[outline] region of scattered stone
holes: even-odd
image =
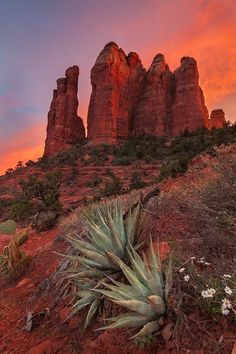
[[[17,284],[16,288],[22,287],[26,287],[29,288],[34,286],[34,285],[31,280],[30,278],[26,278],[22,280]]]

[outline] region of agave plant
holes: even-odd
[[[129,284],[124,284],[111,278],[111,284],[103,282],[103,286],[108,289],[99,289],[95,291],[104,295],[116,304],[124,307],[130,311],[113,318],[107,319],[113,323],[101,329],[110,329],[124,327],[142,327],[138,333],[132,337],[137,339],[149,335],[158,330],[163,322],[163,318],[167,313],[167,301],[169,292],[172,286],[172,273],[171,256],[169,259],[169,263],[164,274],[162,270],[159,252],[155,254],[152,241],[150,241],[149,262],[144,254],[142,259],[132,247],[128,251],[132,268],[126,265],[122,260],[117,257],[116,259]]]
[[[68,277],[73,279],[78,288],[77,295],[79,299],[75,304],[71,316],[86,306],[90,306],[85,324],[85,328],[90,323],[96,312],[101,301],[101,295],[93,290],[99,289],[102,284],[107,282],[111,279],[115,279],[120,271],[120,267],[116,260],[119,259],[125,263],[127,262],[129,250],[134,244],[140,212],[140,204],[133,210],[128,213],[126,219],[123,218],[122,203],[118,200],[115,201],[102,203],[97,207],[92,210],[85,212],[83,216],[83,223],[85,230],[85,238],[83,239],[68,237],[68,240],[79,255],[74,256],[66,255],[71,261],[75,262],[77,266],[72,268],[67,271]]]

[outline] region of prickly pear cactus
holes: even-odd
[[[26,230],[24,233],[14,235],[8,245],[3,248],[2,253],[0,256],[0,273],[7,276],[10,275],[16,275],[22,272],[27,262],[28,258],[24,252],[20,248],[28,239],[28,234]]]

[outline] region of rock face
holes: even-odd
[[[129,137],[146,135],[159,136],[177,136],[187,130],[194,131],[202,127],[210,129],[214,127],[219,128],[225,124],[225,118],[223,110],[219,109],[212,111],[210,119],[208,119],[208,111],[206,107],[203,92],[199,84],[199,76],[196,59],[189,57],[183,57],[180,62],[180,66],[172,73],[167,65],[163,54],[157,54],[147,72],[144,68],[138,55],[132,52],[127,55],[116,43],[110,42],[104,48],[99,55],[91,71],[91,78],[92,90],[88,112],[88,141],[93,144],[115,144],[123,141]],[[65,77],[57,80],[57,88],[54,92],[48,116],[47,136],[45,146],[45,156],[49,156],[69,147],[85,137],[85,131],[82,119],[77,116],[78,102],[77,98],[79,69],[76,65],[66,69]]]
[[[197,63],[195,59],[190,57],[183,57],[181,60],[181,66],[175,70],[174,75],[175,92],[174,97],[174,103],[172,109],[171,134],[175,136],[180,134],[186,130],[193,131],[199,128],[204,127],[208,127],[208,111],[205,105],[205,102],[202,90],[199,85],[199,76],[197,67]]]
[[[225,114],[223,110],[224,109],[214,109],[211,113],[209,121],[210,128],[222,128],[226,123]]]
[[[61,78],[57,80],[57,89],[53,93],[53,97],[48,115],[47,135],[45,145],[44,156],[50,156],[68,148],[80,140],[85,138],[85,131],[83,122],[81,118],[77,116],[78,102],[77,94],[78,92],[78,82],[79,70],[78,66],[72,66],[65,71],[65,78]]]
[[[168,135],[170,131],[171,110],[173,99],[173,90],[174,88],[173,75],[170,71],[168,66],[165,62],[165,57],[161,54],[155,55],[155,57],[151,65],[146,74],[145,83],[143,93],[137,105],[134,118],[132,130],[134,135],[138,136],[141,135],[150,135],[161,136]]]
[[[89,105],[88,116],[88,139],[95,144],[104,143],[114,143],[118,140],[125,140],[130,134],[134,111],[142,90],[145,73],[139,57],[136,53],[129,53],[127,57],[123,50],[119,48],[116,43],[112,42],[107,44],[99,55],[91,72],[91,76],[92,92]]]
[[[179,68],[173,74],[167,65],[163,54],[157,54],[146,73],[137,54],[131,52],[127,57],[123,50],[118,47],[116,43],[112,42],[107,44],[99,55],[91,73],[92,93],[89,106],[88,119],[88,139],[94,143],[115,143],[126,138],[131,135],[139,136],[143,135],[166,136],[177,136],[186,130],[193,131],[201,127],[209,127],[208,113],[202,90],[199,85],[199,75],[195,59],[188,57],[183,57]]]

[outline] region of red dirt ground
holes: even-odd
[[[181,354],[185,353],[194,354],[214,354],[207,350],[201,351],[201,344],[197,339],[193,346],[195,350],[177,349],[172,341],[165,343],[162,339],[152,345],[149,349],[139,350],[129,339],[129,335],[125,335],[118,331],[107,331],[103,333],[92,330],[100,326],[96,323],[92,328],[81,335],[80,327],[83,320],[83,315],[70,322],[62,323],[63,313],[68,312],[66,308],[62,311],[64,304],[61,300],[52,308],[51,307],[57,296],[57,290],[53,284],[52,278],[62,258],[53,252],[65,252],[67,248],[66,242],[57,238],[61,231],[56,228],[48,232],[36,233],[31,230],[29,239],[23,248],[31,258],[26,270],[20,277],[1,286],[0,309],[0,354],[33,354],[54,353],[71,354],[75,353],[86,354],[153,354]],[[85,186],[93,172],[102,173],[104,166],[99,167],[89,166],[81,169],[77,182],[73,182],[73,188],[63,183],[62,194],[62,201],[67,207],[75,203],[78,205],[84,195],[92,196],[92,189]],[[6,191],[6,196],[16,185],[16,181],[28,174],[43,173],[32,168],[14,177],[1,179],[1,189]],[[38,315],[35,322],[35,327],[29,332],[23,329],[26,324],[26,315],[31,310],[34,314],[44,311],[47,315]],[[125,167],[114,167],[113,170],[123,181],[127,181],[127,176],[135,169],[132,165]],[[148,165],[142,169],[146,171],[144,179],[149,180],[158,174],[159,166]],[[0,250],[8,243],[9,237],[0,233]],[[172,180],[163,185],[163,190],[171,189],[176,182]],[[223,351],[217,351],[214,353],[230,354],[232,345]],[[70,173],[70,168],[63,168],[64,181]],[[220,338],[222,331],[222,326],[216,324],[215,329]],[[51,286],[47,289],[48,279]],[[232,330],[229,335],[232,341]],[[189,339],[193,344],[194,338]],[[35,347],[41,343],[40,347]],[[224,335],[228,336],[226,331]]]

